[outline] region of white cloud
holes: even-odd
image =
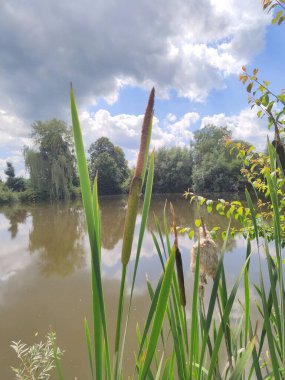
[[[201,129],[207,125],[226,126],[232,131],[234,138],[239,139],[250,142],[252,144],[259,150],[264,150],[268,136],[272,139],[272,132],[267,129],[266,125],[266,121],[257,117],[256,113],[256,109],[247,108],[243,110],[237,115],[228,116],[223,113],[203,117],[201,124]]]
[[[131,165],[135,165],[139,145],[143,115],[123,114],[113,115],[108,111],[103,108],[94,113],[90,113],[82,110],[79,113],[86,148],[93,142],[101,136],[106,136],[116,145],[120,146],[124,151]],[[259,149],[264,149],[267,135],[271,138],[272,134],[266,127],[266,122],[256,117],[256,110],[243,109],[239,114],[229,116],[223,113],[206,116],[201,119],[200,126],[202,128],[207,125],[212,124],[219,126],[226,126],[232,130],[234,138],[245,140],[250,142]],[[199,114],[195,112],[190,112],[185,114],[180,118],[173,114],[168,114],[162,122],[156,117],[154,117],[152,140],[151,148],[159,149],[164,146],[168,147],[177,146],[189,146],[189,142],[193,139],[193,131],[197,129],[200,118]],[[11,161],[15,166],[17,175],[27,175],[24,166],[23,153],[22,151],[23,145],[31,145],[31,140],[25,137],[25,125],[21,120],[15,117],[0,113],[0,120],[1,124],[0,133],[0,149],[7,149],[9,152],[5,158],[0,158],[0,176],[4,177],[4,169],[6,166],[6,161]]]
[[[224,77],[239,71],[242,64],[246,64],[263,48],[265,31],[269,19],[262,10],[259,0],[222,1],[206,0],[175,0],[163,1],[139,0],[133,3],[126,0],[118,2],[114,0],[102,1],[83,0],[77,3],[66,0],[42,2],[35,0],[25,0],[18,2],[3,0],[0,17],[0,33],[7,37],[0,41],[1,54],[0,71],[0,107],[18,115],[32,119],[64,116],[68,106],[68,82],[74,82],[80,105],[89,106],[97,102],[98,97],[102,96],[110,103],[116,101],[120,88],[127,85],[136,85],[149,88],[154,83],[160,96],[167,96],[171,89],[177,90],[178,95],[197,101],[204,100],[212,88],[224,88]]]
[[[13,163],[13,165],[17,167],[16,176],[26,176],[26,172],[24,167],[23,158],[23,149],[24,145],[31,145],[31,140],[28,136],[27,131],[27,124],[20,118],[4,110],[0,110],[0,153],[1,151],[0,159],[0,177],[5,178],[4,170],[6,166],[6,162],[9,161]],[[3,155],[6,157],[1,157]]]
[[[114,144],[119,146],[124,150],[129,161],[134,165],[139,146],[140,136],[143,119],[143,115],[139,115],[121,114],[113,116],[109,111],[102,109],[94,113],[89,113],[85,111],[80,111],[80,118],[85,142],[87,147],[98,138],[102,136],[108,137]],[[176,116],[172,114],[168,114],[162,124],[158,118],[154,117],[153,124],[153,129],[151,147],[157,149],[163,146],[187,146],[193,137],[193,134],[190,129],[200,118],[198,113],[193,112],[184,114],[178,121]]]
[[[173,89],[178,96],[200,102],[205,100],[211,90],[225,88],[225,78],[239,72],[241,66],[248,64],[255,55],[263,49],[265,33],[269,18],[262,10],[259,0],[219,0],[172,0],[166,1],[139,0],[135,2],[110,0],[100,1],[84,0],[77,2],[50,0],[46,2],[34,0],[13,1],[3,0],[1,4],[0,23],[0,34],[6,38],[0,39],[1,58],[0,63],[0,111],[0,131],[0,172],[7,156],[14,162],[18,161],[23,144],[30,144],[29,135],[31,122],[38,119],[44,120],[55,117],[67,119],[69,113],[68,90],[69,82],[73,80],[80,109],[89,111],[101,96],[110,104],[116,102],[122,87],[131,85],[149,89],[155,84],[158,96],[167,97]],[[130,159],[134,159],[140,132],[141,116],[123,115],[113,116],[105,110],[99,110],[95,115],[81,114],[89,130],[85,138],[91,142],[104,133],[115,143],[126,149]],[[178,122],[173,115],[168,115],[165,128],[159,128],[157,119],[154,124],[153,141],[156,147],[187,144],[192,137],[186,114]],[[17,169],[20,175],[26,173],[22,163]]]

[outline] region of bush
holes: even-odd
[[[17,200],[17,198],[8,188],[1,180],[0,185],[0,204],[8,204],[13,202]]]

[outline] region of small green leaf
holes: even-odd
[[[253,85],[253,82],[250,82],[247,87],[247,89],[246,87],[247,92],[251,93]]]
[[[265,94],[261,97],[261,101],[263,106],[267,107],[267,106],[269,102],[269,97],[267,92],[266,94]]]
[[[280,21],[279,20],[283,13],[281,10],[277,12],[275,16],[272,20],[272,25],[276,24],[278,22],[276,21]]]
[[[284,104],[285,104],[285,94],[280,94],[278,97],[279,100]]]
[[[195,219],[195,225],[196,227],[200,227],[201,225],[201,219]]]
[[[191,240],[194,236],[194,230],[191,230],[188,235]]]
[[[281,17],[280,18],[278,22],[278,25],[282,25],[281,24],[285,19],[285,15],[284,15]]]

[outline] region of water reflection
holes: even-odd
[[[88,267],[90,260],[90,252],[81,201],[69,204],[42,205],[0,208],[0,235],[2,246],[0,253],[0,335],[1,339],[0,356],[1,376],[6,379],[11,378],[10,365],[14,364],[15,356],[9,346],[11,341],[21,339],[29,343],[36,341],[34,334],[38,332],[41,337],[48,331],[50,325],[57,331],[59,343],[66,351],[63,361],[64,370],[66,378],[75,378],[85,379],[89,377],[86,349],[82,324],[84,316],[90,317],[90,277]],[[151,205],[150,215],[144,239],[136,284],[132,314],[127,342],[127,356],[124,365],[128,372],[133,370],[133,353],[137,346],[135,331],[137,321],[142,329],[149,305],[149,298],[146,286],[145,273],[155,287],[162,269],[149,231],[155,231],[153,212],[162,222],[163,210],[166,198],[173,203],[177,216],[177,225],[194,228],[194,220],[203,214],[208,230],[217,225],[223,229],[227,228],[228,220],[215,215],[207,214],[202,208],[199,212],[196,207],[180,196],[155,196]],[[103,282],[110,333],[110,340],[114,339],[115,331],[114,309],[117,305],[121,265],[120,260],[120,245],[123,233],[126,197],[100,198],[100,204],[102,219],[102,242]],[[230,240],[227,251],[233,250],[225,256],[225,271],[230,290],[244,261],[247,243],[242,239]],[[185,233],[178,238],[183,258],[185,273],[186,295],[189,306],[193,289],[193,276],[190,270],[190,250],[193,243]],[[258,256],[253,254],[250,267],[252,283],[258,283]],[[126,289],[130,285],[134,256],[130,260]],[[134,243],[134,252],[137,243],[140,216],[139,214]],[[208,283],[205,296],[205,303],[209,298],[212,283]],[[172,225],[168,206],[166,211],[169,228]],[[242,286],[238,298],[243,299]],[[143,199],[139,205],[141,213]],[[239,317],[238,307],[235,318]],[[218,240],[218,244],[222,246],[222,240]],[[190,316],[190,307],[186,311]],[[19,314],[22,318],[19,325]]]
[[[170,212],[169,203],[171,202],[174,207],[177,219],[177,226],[182,227],[188,227],[194,229],[196,240],[198,237],[198,231],[195,225],[195,219],[199,218],[202,216],[209,231],[214,227],[219,226],[221,231],[227,230],[230,221],[226,218],[223,218],[215,213],[210,214],[206,211],[206,207],[203,206],[199,208],[194,204],[190,204],[189,200],[184,199],[183,196],[171,195],[163,195],[161,196],[155,196],[155,201],[152,203],[150,212],[156,215],[161,225],[162,233],[164,233],[163,224],[163,211],[166,204],[166,214],[169,231],[171,230],[172,221]],[[227,246],[227,252],[231,252],[236,246],[236,240],[233,238],[229,238]],[[148,223],[148,227],[149,231],[156,231],[154,217],[150,215]],[[220,249],[223,245],[223,240],[220,233],[218,234],[216,242]],[[231,227],[238,227],[238,222],[235,220],[231,221]]]
[[[10,222],[10,226],[8,230],[11,234],[11,239],[13,239],[17,236],[18,230],[18,225],[20,224],[24,224],[28,215],[28,213],[27,209],[23,206],[18,205],[14,207],[6,207],[2,209],[2,211],[5,216],[9,221]]]
[[[48,276],[55,274],[62,276],[66,276],[70,274],[76,269],[81,268],[85,263],[84,236],[85,236],[84,217],[82,207],[78,205],[60,204],[49,205],[33,208],[31,212],[32,218],[32,228],[29,234],[29,250],[31,254],[38,253],[40,269],[43,275]]]
[[[126,210],[127,201],[127,197],[102,197],[99,202],[101,211],[101,220],[102,224],[101,235],[102,242],[101,240],[102,247],[108,250],[112,250],[123,235],[124,225],[124,221]]]

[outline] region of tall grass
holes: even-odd
[[[256,307],[259,313],[260,328],[252,321],[253,304],[249,274],[250,260],[252,252],[252,243],[248,237],[245,260],[232,288],[228,289],[223,261],[229,236],[230,226],[228,230],[212,282],[208,306],[204,304],[203,292],[199,291],[199,278],[205,275],[205,257],[211,255],[208,249],[209,245],[205,244],[203,235],[199,236],[191,303],[188,302],[188,311],[190,318],[183,318],[185,303],[181,301],[177,285],[176,273],[173,277],[172,289],[167,311],[170,333],[175,354],[172,358],[176,365],[176,373],[168,374],[168,378],[193,379],[285,379],[284,364],[285,323],[284,262],[281,247],[281,233],[280,228],[282,215],[280,213],[282,200],[279,195],[278,180],[276,173],[276,154],[274,148],[269,144],[270,166],[266,178],[273,211],[274,243],[269,246],[266,238],[258,234],[256,214],[250,194],[246,191],[247,204],[250,211],[253,225],[256,230],[256,239],[257,253],[260,254],[261,246],[265,253],[267,262],[267,274],[270,286],[269,290],[265,289],[264,278],[260,262],[260,283],[254,285],[260,298],[256,302]],[[164,239],[161,227],[157,221],[157,236],[153,233],[153,240],[164,269],[164,259],[161,253],[166,249],[168,254],[171,253],[166,218],[164,213]],[[235,324],[232,317],[234,303],[240,303],[241,317]],[[242,279],[244,287],[244,300],[237,300],[237,293]],[[169,372],[169,363],[165,362],[164,371]],[[226,356],[226,363],[221,367],[222,362]],[[176,216],[172,210],[173,219]],[[177,237],[175,240],[178,248]],[[187,339],[187,330],[189,334]]]
[[[224,265],[224,258],[230,231],[229,227],[218,260],[213,269],[207,272],[205,264],[211,243],[205,227],[196,244],[194,279],[191,296],[185,292],[182,260],[176,228],[176,215],[172,204],[171,209],[175,239],[172,245],[165,209],[162,222],[155,217],[156,232],[152,233],[153,240],[161,265],[162,273],[155,288],[147,281],[151,302],[143,330],[137,329],[139,347],[133,364],[136,370],[135,379],[179,379],[183,380],[240,379],[285,379],[285,299],[280,224],[280,200],[278,194],[276,170],[276,154],[274,149],[269,143],[269,150],[271,167],[266,176],[274,217],[274,253],[264,237],[263,242],[267,260],[270,288],[267,292],[264,283],[264,275],[260,268],[260,283],[254,285],[260,299],[253,306],[249,273],[252,243],[248,237],[247,241],[246,258],[232,287],[228,287]],[[73,89],[71,88],[71,109],[73,130],[80,182],[91,251],[91,277],[93,312],[93,335],[91,335],[87,320],[83,321],[90,368],[90,379],[124,379],[122,364],[135,283],[151,199],[154,170],[154,152],[149,155],[152,125],[154,98],[154,90],[151,92],[144,119],[138,160],[130,189],[121,256],[122,270],[114,351],[110,348],[101,269],[101,228],[97,186],[97,177],[91,187]],[[140,194],[147,173],[141,223],[132,278],[131,295],[125,319],[123,322],[125,280],[129,262],[133,249],[134,230],[137,216]],[[256,215],[250,194],[246,191],[246,197],[256,235],[258,254],[262,240],[258,237]],[[232,317],[233,305],[240,302],[241,318],[235,322]],[[252,319],[252,307],[256,307],[259,312],[259,329]],[[208,277],[210,291],[209,302],[205,305],[204,288]],[[244,300],[237,300],[237,293],[242,281],[244,286]],[[59,378],[64,379],[58,361],[57,366]],[[157,348],[159,344],[163,349],[159,358]],[[166,315],[167,323],[163,323]],[[265,348],[268,352],[264,357]]]
[[[102,379],[122,379],[122,364],[125,340],[125,334],[121,345],[122,321],[124,302],[124,292],[127,269],[131,254],[136,220],[140,196],[146,172],[147,176],[142,218],[132,284],[132,294],[134,286],[142,243],[147,220],[152,190],[154,167],[154,153],[149,157],[149,148],[151,136],[154,100],[154,89],[151,91],[143,122],[140,148],[136,169],[131,184],[125,223],[121,257],[122,265],[122,272],[120,294],[118,302],[117,323],[113,360],[114,364],[112,369],[108,332],[104,295],[102,284],[101,265],[100,217],[97,187],[97,177],[93,187],[93,196],[90,182],[80,126],[73,89],[71,87],[71,109],[73,130],[80,182],[91,251],[92,271],[91,275],[93,310],[93,339],[91,339],[87,320],[85,320],[85,331],[90,367],[91,378]],[[161,284],[156,310],[153,316],[153,323],[145,360],[138,369],[140,379],[144,379],[149,370],[162,325],[167,304],[174,268],[174,262],[175,254],[173,253],[168,260]],[[131,298],[127,318],[125,332],[126,333],[132,297]]]

